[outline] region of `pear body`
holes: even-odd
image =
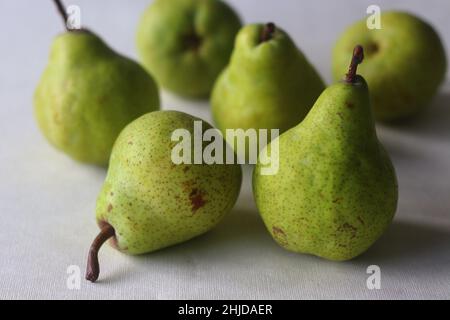
[[[158,111],[144,115],[127,126],[119,136],[114,146],[107,176],[97,201],[96,218],[100,226],[106,222],[113,226],[115,230],[114,244],[119,250],[129,254],[137,254],[146,253],[188,240],[213,228],[233,206],[238,196],[241,184],[242,176],[240,165],[202,164],[174,164],[171,158],[172,149],[176,143],[171,141],[171,136],[175,129],[186,129],[193,135],[195,121],[202,121],[204,131],[212,127],[206,122],[181,112],[171,111]]]
[[[228,129],[278,129],[282,132],[298,124],[306,115],[324,88],[324,84],[320,77],[305,57],[298,49],[288,35],[282,30],[277,28],[271,39],[262,43],[260,39],[264,24],[252,24],[244,27],[238,34],[230,63],[219,77],[212,92],[211,105],[214,122],[218,128],[224,132]]]
[[[361,77],[356,84],[341,83],[335,84],[324,91],[303,122],[277,138],[279,143],[279,170],[275,175],[260,175],[261,163],[254,168],[253,187],[255,201],[268,230],[276,241],[286,249],[297,252],[311,254],[332,260],[346,260],[356,257],[368,249],[381,235],[390,223],[395,213],[398,195],[395,171],[387,154],[377,139],[370,104],[367,86]],[[272,147],[273,142],[267,146],[269,153],[278,151]]]
[[[164,88],[176,94],[191,98],[204,98],[209,96],[212,87],[218,75],[228,62],[232,51],[235,36],[241,26],[240,19],[230,6],[219,0],[155,0],[144,13],[138,26],[136,42],[140,58],[143,64],[156,78],[158,83]]]
[[[394,121],[414,115],[426,107],[436,93],[446,74],[447,64],[445,50],[438,35],[432,26],[419,18],[408,13],[395,11],[381,12],[381,29],[368,30],[366,18],[347,28],[337,42],[333,51],[332,69],[335,80],[340,80],[345,73],[349,58],[355,44],[361,44],[365,49],[365,61],[359,68],[359,73],[366,79],[369,86],[375,118],[382,121]]]
[[[159,95],[157,87],[150,75],[138,64],[118,54],[108,47],[99,37],[88,31],[71,31],[58,36],[53,42],[48,64],[35,91],[34,102],[35,117],[41,130],[50,143],[78,161],[102,165],[107,164],[114,141],[121,130],[130,122],[143,114],[159,109]]]

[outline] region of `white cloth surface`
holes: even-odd
[[[32,112],[32,94],[46,62],[52,37],[63,29],[51,1],[1,1],[0,6],[0,139],[0,299],[76,298],[95,299],[210,299],[353,299],[450,298],[450,81],[446,83],[427,111],[415,119],[396,126],[378,126],[379,137],[391,155],[398,174],[400,193],[398,212],[392,225],[384,236],[366,253],[351,262],[330,262],[311,256],[290,253],[277,246],[266,231],[254,205],[251,190],[251,167],[246,167],[242,192],[234,210],[216,229],[194,240],[155,253],[137,257],[126,256],[105,245],[100,254],[101,270],[100,281],[94,285],[82,279],[79,291],[67,288],[67,266],[79,265],[83,277],[88,246],[98,231],[94,218],[95,201],[105,175],[105,170],[76,163],[50,146],[37,129]],[[246,23],[273,21],[288,31],[326,80],[330,82],[330,63],[331,49],[337,37],[347,24],[365,16],[365,10],[373,1],[232,0],[233,4]],[[66,4],[78,4],[82,11],[82,23],[98,33],[117,51],[136,58],[134,40],[138,18],[149,2],[145,0],[74,0]],[[402,8],[425,17],[435,25],[446,43],[446,51],[450,53],[450,3],[446,1],[379,1],[380,8]],[[182,100],[164,92],[163,103],[165,109],[178,109],[211,120],[208,104]],[[381,269],[381,290],[369,290],[366,285],[368,265],[378,265]]]

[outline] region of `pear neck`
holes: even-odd
[[[372,114],[367,86],[364,81],[359,81],[354,84],[350,84],[343,82],[335,84],[327,88],[321,95],[299,128],[306,126],[310,126],[317,129],[316,139],[322,141],[329,141],[337,144],[341,144],[351,148],[355,147],[359,149],[363,148],[371,148],[376,140],[375,126]]]
[[[56,59],[62,59],[66,62],[71,61],[79,63],[82,60],[87,60],[93,57],[101,56],[104,57],[111,55],[112,51],[100,38],[90,31],[84,30],[78,30],[76,31],[63,33],[56,37],[52,47],[52,56]]]

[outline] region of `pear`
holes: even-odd
[[[66,32],[56,37],[52,45],[49,61],[35,92],[34,99],[34,107],[35,117],[41,130],[50,143],[78,161],[100,165],[107,165],[113,144],[120,131],[131,121],[146,113],[159,109],[159,95],[157,86],[151,76],[137,63],[113,51],[96,34],[84,29],[74,30],[68,28]],[[66,22],[65,10],[60,1],[55,1]]]
[[[203,133],[213,127],[202,120],[181,112],[171,111],[156,111],[143,116],[128,125],[120,134],[114,146],[106,179],[97,200],[96,219],[101,230],[90,248],[86,278],[94,283],[99,276],[98,252],[100,247],[107,239],[111,238],[113,246],[122,252],[132,255],[143,254],[186,241],[210,230],[231,210],[238,196],[242,178],[241,166],[237,164],[191,164],[187,163],[175,164],[172,160],[172,151],[176,144],[171,140],[171,136],[176,129],[187,130],[193,137],[195,121],[201,121]],[[206,146],[204,141],[200,146]]]
[[[207,98],[218,75],[227,64],[233,48],[234,38],[241,26],[240,19],[231,7],[219,0],[155,0],[143,14],[138,27],[136,40],[138,52],[143,65],[155,76],[158,83],[165,89],[178,95],[190,98]]]
[[[265,24],[254,24],[248,25],[241,29],[236,38],[235,46],[230,63],[219,77],[212,92],[211,103],[213,117],[215,125],[223,132],[227,129],[278,129],[283,132],[301,122],[325,87],[323,81],[310,63],[293,42],[287,33],[272,23]],[[232,141],[228,142],[233,145]]]
[[[366,61],[361,67],[359,72],[368,82],[375,118],[381,121],[395,121],[415,115],[427,107],[445,78],[447,66],[446,55],[443,45],[439,36],[432,26],[420,18],[406,12],[394,11],[381,12],[381,29],[368,30],[366,19],[361,20],[345,30],[334,47],[332,69],[335,80],[340,79],[345,69],[347,59],[353,48],[354,43],[359,43],[366,48]]]
[[[398,195],[397,181],[394,169],[389,157],[377,138],[370,102],[368,87],[363,77],[356,75],[356,66],[362,61],[363,53],[362,47],[356,46],[350,69],[345,80],[329,87],[322,93],[303,122],[278,137],[279,149],[272,148],[275,140],[267,146],[267,152],[279,155],[279,171],[273,175],[260,175],[262,164],[258,163],[254,170],[253,181],[254,198],[265,225],[277,243],[288,250],[314,255],[328,259],[338,261],[352,259],[367,250],[384,232],[392,220],[396,210]]]

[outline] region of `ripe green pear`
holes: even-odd
[[[56,37],[52,45],[49,61],[35,92],[34,101],[35,116],[41,130],[50,143],[78,161],[101,165],[107,165],[114,141],[122,129],[131,121],[146,113],[159,109],[159,95],[157,87],[151,76],[139,65],[133,61],[116,53],[110,48],[94,33],[84,30],[66,32]]]
[[[395,11],[381,12],[381,29],[368,30],[365,19],[349,27],[341,36],[334,47],[332,69],[335,80],[341,79],[346,67],[348,58],[355,43],[360,43],[366,50],[366,61],[360,68],[360,74],[367,80],[376,119],[384,121],[392,121],[412,116],[425,108],[436,93],[446,74],[447,64],[445,51],[440,39],[433,27],[419,18],[408,13]]]
[[[157,81],[162,87],[179,95],[194,98],[203,98],[208,96],[218,75],[227,64],[232,50],[235,36],[241,26],[240,19],[230,6],[219,0],[155,0],[142,16],[137,33],[137,48],[143,65],[156,77]]]
[[[302,53],[296,46],[287,33],[270,22],[269,24],[253,24],[245,26],[237,35],[235,46],[230,63],[219,77],[212,92],[211,103],[213,117],[215,125],[223,132],[227,129],[278,129],[283,132],[301,122],[325,87],[323,81],[313,67]],[[232,141],[228,142],[233,145]]]
[[[257,206],[267,228],[277,243],[288,250],[314,255],[332,260],[346,260],[356,257],[368,249],[384,232],[392,220],[396,210],[398,194],[396,177],[394,169],[388,155],[377,138],[370,103],[368,86],[362,76],[350,75],[350,80],[337,83],[326,89],[320,96],[303,122],[278,137],[279,150],[272,149],[275,140],[267,146],[269,153],[274,152],[279,155],[279,171],[273,175],[260,175],[262,165],[258,163],[254,170],[253,181],[253,191]]]
[[[233,207],[239,194],[242,178],[241,167],[237,164],[174,164],[171,157],[172,150],[177,143],[170,140],[175,129],[186,129],[194,137],[194,121],[202,121],[202,132],[212,127],[202,120],[181,112],[171,111],[158,111],[144,115],[127,126],[120,134],[114,146],[106,179],[98,198],[96,209],[96,219],[101,229],[100,238],[94,241],[86,279],[96,281],[98,274],[97,252],[102,242],[111,237],[116,248],[125,253],[133,255],[147,253],[188,240],[204,233],[213,228]]]

